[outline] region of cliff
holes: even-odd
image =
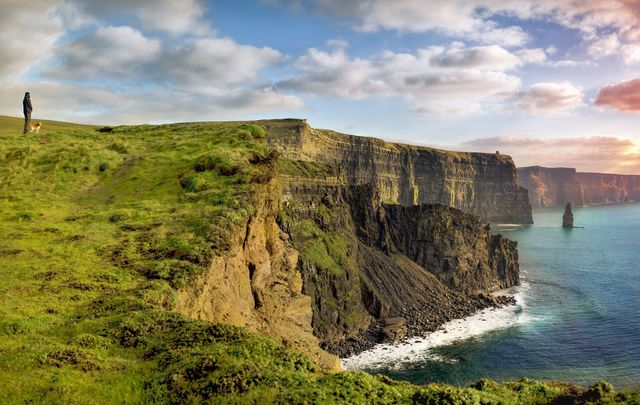
[[[489,232],[477,216],[437,204],[423,204],[411,206],[383,203],[379,188],[373,184],[352,185],[340,176],[333,165],[281,159],[284,206],[277,222],[290,235],[294,246],[300,253],[299,266],[303,279],[303,292],[312,298],[314,331],[325,349],[342,356],[352,354],[382,341],[398,338],[397,332],[390,338],[385,331],[385,323],[401,318],[403,332],[412,335],[434,330],[444,322],[469,315],[481,308],[494,304],[485,300],[484,293],[517,285],[519,273],[516,243]],[[315,181],[306,182],[311,175]]]
[[[536,208],[550,206],[563,206],[567,203],[577,206],[622,202],[640,200],[640,176],[593,173],[581,173],[572,168],[548,168],[537,166],[518,168],[518,183],[528,191],[532,206]]]
[[[365,373],[327,373],[303,355],[292,351],[292,346],[321,362],[324,357],[310,331],[315,299],[300,292],[300,263],[313,258],[328,258],[315,251],[296,251],[293,240],[274,223],[274,218],[284,220],[281,199],[299,197],[302,212],[318,212],[312,223],[330,223],[325,210],[312,206],[314,191],[343,182],[335,170],[310,162],[283,162],[288,173],[305,173],[316,180],[294,185],[293,176],[277,175],[276,156],[263,145],[264,130],[239,123],[195,123],[162,125],[120,126],[101,133],[94,127],[45,120],[40,134],[22,135],[22,118],[0,117],[0,266],[3,270],[0,306],[0,392],[4,403],[310,403],[426,403],[450,401],[458,403],[595,403],[599,398],[622,403],[638,402],[640,393],[617,394],[604,382],[585,389],[566,383],[544,383],[528,379],[500,384],[482,379],[470,389],[440,384],[417,385]],[[414,288],[446,292],[441,282],[418,265],[409,263],[416,276],[426,281],[416,286],[401,278],[402,291],[387,283],[384,293],[394,298],[392,309],[411,303],[402,295]],[[306,233],[313,246],[330,246],[331,257],[353,257],[338,237],[321,239]],[[338,271],[330,259],[319,267]],[[376,256],[391,257],[382,250],[371,248]]]
[[[453,152],[425,147],[386,142],[379,139],[341,134],[333,131],[312,129],[304,120],[279,120],[259,122],[268,132],[267,143],[281,152],[283,157],[294,160],[319,162],[332,165],[340,170],[348,184],[374,184],[379,191],[382,200],[408,206],[419,204],[444,204],[480,216],[483,220],[493,222],[532,223],[531,209],[526,190],[516,183],[516,168],[511,158],[505,155]]]
[[[338,359],[320,349],[318,339],[314,336],[311,324],[312,318],[311,297],[302,293],[302,278],[298,268],[298,253],[292,246],[287,235],[282,232],[276,223],[276,217],[280,210],[281,192],[275,161],[261,168],[267,184],[253,184],[250,200],[254,210],[243,225],[236,228],[237,232],[230,234],[228,251],[212,258],[207,270],[178,292],[176,310],[193,318],[233,325],[281,339],[286,346],[306,355],[323,368],[333,370],[340,369]]]

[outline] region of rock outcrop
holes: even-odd
[[[280,210],[281,190],[276,167],[265,174],[271,178],[266,184],[254,185],[253,204],[256,210],[239,233],[234,235],[229,253],[213,258],[208,270],[178,293],[176,311],[196,318],[244,327],[250,330],[279,338],[289,347],[308,356],[323,368],[331,370],[339,369],[339,363],[336,357],[320,349],[318,339],[313,335],[312,322],[313,311],[311,297],[302,293],[302,278],[298,268],[298,253],[292,246],[287,235],[277,226],[276,217]]]
[[[562,221],[562,227],[565,228],[573,228],[574,219],[571,206],[571,203],[567,203],[565,207],[565,210],[563,214]]]
[[[281,227],[290,235],[295,247],[300,251],[300,268],[304,282],[304,293],[312,297],[314,310],[313,327],[324,348],[342,356],[352,354],[380,342],[434,330],[444,322],[469,315],[491,304],[478,298],[480,294],[518,284],[519,269],[516,243],[487,231],[477,216],[439,205],[404,206],[383,203],[375,185],[315,185],[305,188],[290,188],[284,175],[286,203],[280,218]]]
[[[336,368],[337,358],[321,349],[342,356],[352,354],[384,341],[392,341],[436,329],[446,321],[470,315],[478,309],[512,303],[508,300],[493,298],[487,293],[519,284],[517,243],[491,233],[477,214],[494,221],[531,222],[531,214],[526,191],[515,184],[515,168],[510,158],[503,155],[452,153],[427,148],[393,144],[370,138],[362,138],[311,129],[301,120],[260,121],[267,130],[267,142],[283,154],[273,154],[273,167],[261,176],[264,181],[252,185],[253,211],[245,226],[231,239],[229,252],[213,259],[210,269],[181,291],[177,298],[177,310],[192,317],[241,326],[282,339],[286,345],[306,354],[327,369]],[[471,213],[433,202],[457,206]]]
[[[532,207],[537,208],[551,206],[561,206],[568,201],[575,206],[612,203],[640,200],[640,176],[634,175],[624,175],[593,173],[581,173],[572,168],[548,168],[537,166],[518,168],[518,183],[528,190]]]
[[[330,164],[339,169],[349,184],[375,184],[383,201],[404,205],[429,204],[438,203],[478,215],[486,221],[516,223],[532,223],[531,209],[526,190],[516,183],[516,168],[510,156],[499,154],[467,153],[446,151],[425,147],[391,143],[378,139],[341,134],[333,131],[312,129],[305,120],[291,120],[262,121],[268,132],[267,143],[280,151],[285,158]]]

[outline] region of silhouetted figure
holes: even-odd
[[[573,228],[573,224],[574,220],[572,211],[570,203],[567,203],[563,216],[563,220],[562,227],[565,228]]]
[[[23,134],[26,134],[29,130],[30,123],[31,119],[31,114],[33,110],[33,109],[30,98],[30,93],[26,91],[23,101],[23,111],[25,119]]]

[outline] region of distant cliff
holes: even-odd
[[[407,205],[438,203],[478,215],[485,221],[497,222],[532,223],[531,208],[526,190],[516,183],[516,168],[511,158],[505,155],[453,152],[425,147],[386,142],[379,139],[341,134],[332,131],[312,129],[304,120],[280,120],[261,123],[268,131],[267,143],[281,151],[284,158],[330,164],[339,169],[349,184],[375,184],[383,201]]]
[[[518,168],[518,183],[528,191],[532,206],[536,208],[550,206],[563,206],[567,203],[577,206],[633,201],[640,200],[640,176],[634,175],[625,175],[594,173],[581,173],[572,168],[548,168],[537,166]]]

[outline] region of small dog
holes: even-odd
[[[42,124],[41,122],[37,122],[34,126],[34,124],[31,124],[29,127],[29,131],[30,133],[34,132],[38,134],[42,126]]]

